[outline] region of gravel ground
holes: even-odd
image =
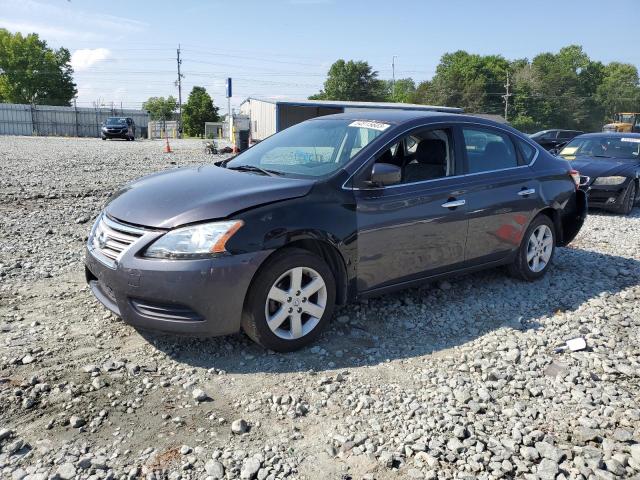
[[[627,218],[594,212],[571,248],[558,249],[554,267],[542,281],[527,284],[510,279],[501,268],[353,304],[338,311],[331,326],[316,345],[289,355],[264,351],[241,335],[205,340],[142,334],[125,325],[94,300],[84,282],[82,256],[88,228],[112,191],[132,178],[168,168],[211,161],[197,141],[174,141],[174,154],[163,154],[160,141],[105,142],[95,139],[0,137],[0,471],[6,479],[124,478],[323,478],[332,479],[451,478],[600,479],[640,477],[640,208]],[[587,339],[586,351],[554,354],[554,348],[577,335]]]

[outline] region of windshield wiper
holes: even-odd
[[[593,157],[602,158],[613,158],[613,157],[606,155],[593,155]]]
[[[282,172],[277,171],[269,169],[265,169],[257,166],[251,165],[240,165],[236,166],[226,167],[231,170],[254,172],[261,173],[268,176],[281,176]]]

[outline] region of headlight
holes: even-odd
[[[627,177],[621,176],[610,176],[606,177],[600,177],[596,178],[593,184],[596,185],[618,185],[624,183],[627,179]]]
[[[147,248],[144,254],[145,257],[178,259],[185,258],[200,258],[215,254],[227,252],[225,248],[226,243],[243,224],[243,221],[226,221],[202,224],[180,228],[170,231],[158,239]]]

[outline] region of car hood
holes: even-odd
[[[625,174],[634,170],[638,163],[633,161],[613,159],[601,158],[594,159],[590,157],[578,156],[575,159],[570,161],[571,166],[581,174],[593,178],[601,176],[610,176],[614,175]]]
[[[308,193],[314,182],[310,180],[266,176],[259,174],[229,170],[225,168],[213,166],[204,166],[197,168],[180,168],[147,176],[126,186],[116,194],[106,207],[107,214],[119,220],[136,225],[159,228],[170,228],[195,222],[224,218],[234,213],[252,207],[281,200],[303,196]]]

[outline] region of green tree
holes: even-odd
[[[346,61],[339,58],[330,68],[322,90],[317,94],[309,97],[309,99],[335,100],[352,101],[382,101],[386,99],[388,94],[387,89],[387,83],[377,78],[377,74],[367,62],[361,61]]]
[[[70,64],[70,52],[65,48],[54,50],[48,47],[45,41],[39,39],[38,35],[34,33],[24,36],[20,33],[13,34],[5,29],[0,29],[0,101],[10,103],[56,105],[68,105],[77,93],[76,86],[73,80],[73,70]]]
[[[499,113],[503,110],[501,94],[510,62],[498,55],[483,56],[460,51],[443,55],[432,80],[427,84],[418,86],[421,103],[446,106],[461,107],[467,112],[488,113]]]
[[[167,121],[172,119],[177,106],[177,100],[172,96],[170,96],[165,99],[164,97],[150,97],[147,101],[143,103],[142,108],[149,112],[151,121]]]
[[[210,96],[203,87],[194,86],[190,94],[187,102],[183,108],[183,126],[186,133],[191,136],[202,136],[204,133],[204,126],[205,122],[215,122],[219,120],[218,112],[218,108],[214,106],[213,102]]]
[[[387,88],[389,92],[388,101],[392,102],[407,103],[417,103],[418,97],[415,81],[411,78],[397,79],[395,82],[389,80]]]
[[[601,107],[606,118],[611,118],[614,113],[621,112],[640,112],[640,83],[638,70],[634,65],[612,62],[603,68],[603,78],[596,90],[596,97]]]

